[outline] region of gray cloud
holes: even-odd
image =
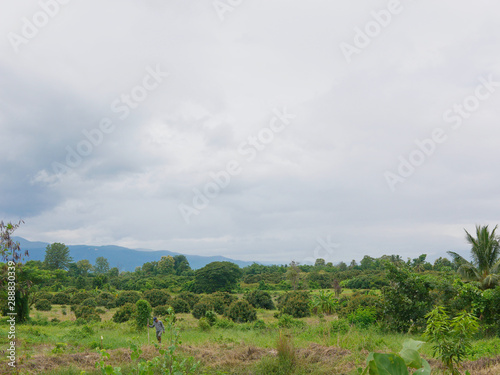
[[[495,17],[498,6],[493,0],[474,4],[465,1],[415,2],[401,0],[402,11],[348,63],[339,46],[342,42],[353,44],[357,28],[363,29],[387,5],[387,1],[345,3],[273,1],[244,2],[221,20],[210,3],[148,1],[140,4],[117,2],[70,2],[15,54],[7,36],[9,32],[22,33],[22,17],[30,18],[39,8],[37,3],[5,6],[0,18],[0,75],[0,179],[0,212],[5,219],[22,217],[26,222],[18,234],[34,240],[165,249],[195,254],[219,254],[241,259],[283,262],[312,258],[319,239],[329,238],[339,246],[327,256],[334,262],[392,253],[415,257],[424,252],[436,257],[448,250],[466,250],[462,228],[497,222],[499,180],[496,174],[500,86],[455,129],[442,116],[474,92],[482,77],[500,80],[497,64],[500,26]],[[193,198],[234,160],[242,169],[187,224],[178,209],[181,204],[193,206]],[[397,173],[399,167],[437,127],[447,136],[392,192],[383,173]],[[53,162],[66,163],[69,147],[73,150],[108,117],[114,128],[73,168],[62,176],[54,173]],[[142,85],[150,67],[170,73],[122,120],[112,104]],[[268,143],[251,146],[251,137],[266,136],[275,110],[285,108],[296,117]],[[254,148],[255,158],[238,151],[242,144]]]

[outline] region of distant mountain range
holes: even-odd
[[[134,271],[136,267],[141,266],[146,262],[159,261],[162,256],[166,256],[185,255],[192,269],[197,269],[202,267],[209,263],[216,261],[228,261],[236,264],[241,267],[250,266],[253,262],[230,259],[222,256],[203,256],[183,254],[166,250],[160,250],[156,251],[152,250],[134,249],[114,245],[102,246],[74,245],[67,245],[70,250],[70,255],[75,262],[86,258],[91,264],[95,264],[96,258],[101,256],[107,259],[111,268],[116,267],[121,271]],[[46,248],[49,243],[27,240],[21,237],[13,237],[14,240],[20,244],[22,250],[29,250],[29,257],[25,260],[44,260]]]

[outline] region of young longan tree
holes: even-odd
[[[145,329],[147,324],[151,321],[151,314],[152,310],[151,306],[148,301],[141,299],[136,302],[136,325],[138,330],[141,331]]]

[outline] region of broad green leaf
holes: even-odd
[[[420,369],[422,366],[422,359],[417,351],[413,349],[407,348],[403,348],[399,353],[402,358],[407,366],[416,369]]]
[[[425,375],[431,375],[431,369],[429,363],[424,359],[422,359],[421,358],[423,367],[414,372],[414,374]]]
[[[407,339],[403,344],[403,350],[406,349],[412,349],[416,351],[418,351],[420,348],[425,342],[423,341],[419,341],[411,339]]]
[[[376,365],[372,372],[372,366],[370,366],[370,374],[377,375],[409,375],[408,370],[403,359],[397,355],[393,354],[386,354],[374,353],[373,356],[374,361],[369,363],[372,365]]]

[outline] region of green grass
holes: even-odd
[[[277,326],[277,319],[273,316],[276,311],[258,309],[257,317],[265,322],[265,328],[255,329],[252,323],[236,324],[228,328],[211,327],[208,331],[203,331],[198,328],[197,321],[191,314],[178,314],[177,326],[180,330],[183,348],[187,348],[211,351],[212,355],[201,359],[207,366],[213,366],[217,357],[249,347],[265,349],[265,353],[275,350],[280,332],[293,339],[293,345],[300,353],[309,351],[313,354],[321,348],[335,348],[343,353],[338,359],[331,359],[329,363],[315,362],[306,358],[298,357],[293,374],[312,373],[332,373],[332,365],[340,371],[351,370],[364,365],[368,352],[374,351],[385,352],[398,352],[407,338],[421,340],[420,335],[408,335],[385,332],[376,327],[361,330],[351,326],[348,332],[340,333],[333,333],[330,328],[335,316],[326,316],[322,318],[315,316],[299,319],[306,323],[301,327],[282,329]],[[85,325],[78,325],[73,321],[76,317],[66,307],[67,315],[62,315],[60,306],[54,306],[53,310],[46,312],[33,311],[31,315],[35,324],[18,324],[16,327],[18,340],[18,357],[26,361],[41,353],[48,358],[65,356],[69,354],[88,352],[94,352],[101,345],[101,335],[103,347],[111,352],[123,348],[129,348],[131,341],[140,346],[148,344],[148,331],[137,332],[132,322],[119,324],[109,321],[115,309],[106,312],[104,321]],[[254,373],[262,373],[277,365],[276,356],[263,354],[258,361],[234,364],[223,369],[232,373],[248,373],[248,367],[253,368]],[[469,359],[474,360],[485,357],[492,357],[500,355],[500,338],[476,339]],[[0,347],[4,348],[7,344],[8,327],[2,318],[0,326]],[[56,368],[46,373],[57,374],[79,374],[79,370],[73,365],[66,368]],[[425,358],[432,358],[432,347],[426,343],[420,351]],[[58,343],[66,343],[61,353],[52,353]],[[149,332],[151,344],[156,341],[153,328]],[[134,366],[126,361],[120,364],[124,368]],[[6,359],[2,356],[0,363],[4,367]],[[59,318],[61,322],[49,322],[53,318]],[[168,338],[168,331],[163,337],[165,343]],[[210,373],[210,367],[205,368]]]

